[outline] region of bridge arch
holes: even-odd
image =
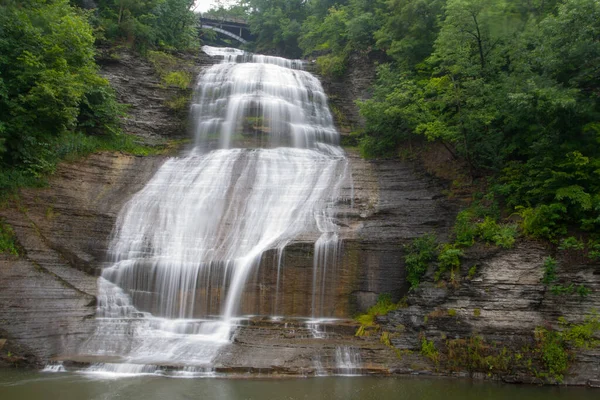
[[[237,35],[224,29],[215,26],[207,25],[203,25],[202,28],[205,29],[210,29],[230,37],[244,44],[248,43],[248,41]]]

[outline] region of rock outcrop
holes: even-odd
[[[358,324],[348,321],[330,321],[319,326],[292,317],[313,315],[313,243],[301,240],[286,248],[283,269],[279,272],[272,253],[267,253],[243,294],[242,313],[259,315],[284,314],[288,319],[253,318],[236,330],[233,341],[217,359],[217,371],[287,374],[313,374],[335,372],[339,349],[359,354],[363,373],[447,373],[418,354],[423,336],[441,348],[446,340],[480,335],[486,340],[517,348],[531,339],[536,326],[555,325],[559,316],[580,323],[593,308],[600,308],[600,277],[597,266],[572,262],[558,272],[564,281],[584,284],[593,292],[583,299],[576,295],[556,297],[541,284],[542,262],[549,250],[539,243],[521,241],[514,249],[474,248],[465,255],[459,277],[446,286],[433,282],[432,270],[418,289],[407,292],[403,245],[416,237],[433,231],[442,241],[449,236],[459,205],[442,195],[445,185],[411,163],[399,160],[362,160],[355,152],[348,152],[353,184],[343,188],[337,211],[343,241],[339,263],[329,273],[328,284],[319,294],[319,303],[331,305],[328,317],[346,318],[373,305],[380,293],[391,293],[396,300],[407,294],[407,306],[378,319],[380,330],[367,337],[354,337]],[[124,203],[149,180],[164,161],[164,156],[138,157],[100,152],[80,161],[61,165],[47,188],[23,190],[14,206],[0,210],[0,217],[12,226],[22,250],[20,257],[0,256],[0,338],[0,357],[10,364],[38,364],[57,357],[63,360],[77,360],[73,353],[95,328],[96,276],[108,260],[107,249],[115,220]],[[103,72],[117,89],[122,101],[132,104],[126,125],[127,131],[140,135],[146,143],[159,143],[169,138],[186,136],[180,116],[163,105],[171,90],[161,86],[150,65],[127,52],[103,63]],[[577,352],[566,383],[591,384],[600,380],[600,351],[590,349]],[[350,109],[358,92],[343,93],[345,107]],[[355,125],[361,123],[354,111],[342,110]],[[352,69],[350,76],[369,77]],[[365,93],[359,84],[355,90]]]
[[[543,261],[550,251],[547,247],[539,243],[523,240],[512,249],[506,250],[480,245],[467,251],[454,282],[433,282],[432,270],[423,283],[408,295],[406,308],[399,309],[379,319],[383,329],[396,334],[391,343],[399,349],[420,350],[423,338],[432,341],[441,352],[446,348],[448,340],[464,339],[478,337],[488,345],[493,344],[499,348],[505,347],[511,354],[524,353],[523,348],[535,347],[534,332],[538,327],[560,330],[559,318],[563,317],[570,323],[580,324],[600,306],[600,278],[597,265],[565,262],[557,272],[561,281],[584,285],[592,292],[584,297],[576,293],[565,295],[555,295],[541,282],[544,272]],[[585,349],[574,349],[573,364],[563,381],[568,384],[590,384],[600,380],[600,352],[597,348]],[[535,379],[532,373],[520,373],[517,377],[507,373],[500,374],[505,380],[542,383],[543,378]]]

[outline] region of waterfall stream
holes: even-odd
[[[237,320],[242,293],[250,274],[259,267],[263,253],[275,249],[277,261],[277,290],[272,313],[278,313],[280,268],[285,268],[281,257],[287,244],[300,239],[315,243],[311,298],[312,319],[324,316],[331,304],[324,304],[325,276],[338,258],[340,242],[334,207],[340,196],[340,188],[350,178],[345,154],[338,144],[338,137],[323,89],[317,78],[302,69],[302,61],[255,55],[232,49],[206,47],[202,49],[211,56],[222,57],[224,61],[205,70],[199,77],[191,111],[195,129],[194,146],[183,156],[167,160],[144,188],[127,203],[119,214],[110,248],[114,263],[104,270],[99,280],[97,331],[83,346],[82,352],[91,356],[114,357],[114,361],[94,365],[88,372],[147,372],[157,365],[172,365],[209,367],[222,345],[229,342]]]

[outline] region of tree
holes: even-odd
[[[255,43],[257,51],[267,52],[274,51],[281,55],[288,57],[298,57],[302,54],[298,44],[298,38],[300,34],[300,27],[306,16],[306,3],[302,0],[246,0],[241,3],[248,9],[249,16],[248,20],[251,31],[257,38]]]
[[[440,22],[443,18],[443,11],[446,1],[442,0],[392,0],[387,2],[387,12],[389,16],[381,28],[374,33],[377,46],[383,50],[405,69],[412,69],[431,54],[434,42],[438,34]]]
[[[94,57],[94,36],[85,14],[71,7],[67,0],[29,0],[24,2],[7,1],[0,8],[0,110],[0,167],[24,165],[34,174],[48,167],[47,160],[53,156],[52,144],[69,130],[98,128],[114,130],[117,124],[116,101],[107,81],[98,75]],[[80,125],[86,118],[86,124]]]

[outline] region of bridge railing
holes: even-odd
[[[205,17],[201,15],[200,18],[199,18],[201,22],[203,21],[215,23],[233,23],[241,25],[248,25],[247,21],[243,19],[239,18],[223,18]]]

